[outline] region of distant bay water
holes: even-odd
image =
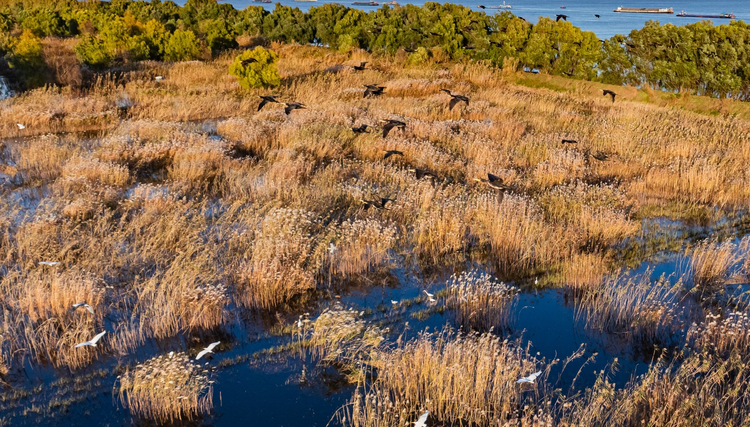
[[[679,25],[700,21],[701,18],[676,17],[681,10],[693,14],[709,14],[734,13],[738,19],[747,20],[750,16],[750,0],[714,0],[710,1],[694,0],[506,0],[512,7],[511,12],[531,22],[536,22],[540,16],[553,17],[557,14],[566,14],[570,22],[586,31],[591,31],[601,38],[608,38],[616,34],[628,34],[631,30],[640,28],[649,20],[656,20],[662,23],[671,23]],[[306,2],[290,0],[274,0],[272,4],[255,2],[252,0],[226,0],[222,3],[228,3],[241,10],[250,5],[260,5],[272,11],[276,2],[286,5],[300,8],[305,11],[311,7],[329,3],[336,3],[365,10],[375,9],[374,7],[351,5],[353,0],[320,0],[313,2]],[[673,8],[675,13],[670,15],[662,14],[616,13],[612,11],[619,6],[628,7]],[[495,6],[502,4],[502,0],[468,0],[456,2],[479,12],[478,5]],[[397,0],[400,5],[408,4],[423,5],[425,0]],[[715,24],[729,23],[729,19],[712,19]],[[501,11],[496,9],[486,9],[485,13],[492,14]],[[596,18],[594,14],[599,14],[601,18]]]

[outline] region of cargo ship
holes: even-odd
[[[619,7],[615,9],[614,8],[614,12],[627,13],[645,13],[666,14],[673,14],[674,12],[673,8],[635,8],[623,7]]]
[[[690,14],[682,11],[675,16],[682,17],[704,18],[719,19],[736,19],[736,15],[732,13],[712,14]]]

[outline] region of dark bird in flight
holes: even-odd
[[[423,178],[427,177],[431,179],[436,179],[437,177],[434,173],[428,170],[415,168],[411,168],[407,171],[415,173],[416,179],[420,180]]]
[[[483,5],[479,5],[478,8],[482,9],[486,9],[487,8]]]
[[[372,96],[378,96],[382,95],[385,88],[386,87],[375,85],[377,84],[367,84],[369,85],[365,85],[366,89],[363,97],[366,98]]]
[[[599,151],[596,152],[596,153],[592,155],[593,158],[600,161],[605,161],[609,159],[609,155],[606,154],[606,153]]]
[[[263,107],[269,103],[280,103],[276,98],[278,97],[274,95],[268,95],[266,96],[259,96],[262,100],[258,107],[258,111],[260,111]]]
[[[463,95],[459,95],[453,94],[447,89],[441,88],[440,90],[446,93],[450,96],[451,96],[451,100],[449,104],[449,110],[452,110],[455,106],[457,104],[460,102],[465,102],[468,107],[469,103],[469,99],[467,96]]]
[[[357,71],[361,71],[365,70],[365,67],[368,62],[361,62],[359,66],[355,65],[354,67],[353,65],[353,69]]]
[[[352,127],[351,130],[356,134],[358,134],[367,133],[368,131],[369,126],[365,124],[361,124],[360,126],[356,127]]]
[[[383,150],[384,154],[383,158],[384,160],[394,155],[404,156],[402,151],[394,150]]]
[[[610,90],[606,89],[604,89],[603,92],[603,96],[610,96],[613,103],[615,102],[615,99],[617,95],[616,93]]]
[[[625,43],[627,47],[632,48],[630,49],[635,49],[636,47],[636,45],[631,43]]]
[[[396,120],[392,120],[388,119],[390,120],[381,120],[380,122],[384,124],[383,127],[383,137],[385,138],[393,128],[399,128],[403,129],[406,127],[406,123]]]
[[[360,199],[360,202],[364,204],[365,211],[366,210],[372,207],[382,210],[385,209],[388,202],[394,203],[396,201],[393,199],[385,198],[381,198],[380,201],[375,201]]]
[[[292,102],[290,103],[283,103],[285,106],[284,112],[288,115],[294,110],[299,109],[306,109],[306,107],[304,104],[296,102]]]
[[[600,18],[600,15],[599,14],[595,14],[593,15],[597,18]]]
[[[577,140],[567,139],[562,139],[561,143],[564,144],[577,144],[578,142]]]
[[[567,22],[567,20],[568,16],[563,14],[557,14],[556,17],[556,22],[559,22],[561,19]]]
[[[245,68],[249,65],[249,64],[259,62],[254,58],[249,58],[242,61],[241,62],[242,67]]]
[[[521,21],[527,22],[526,19],[520,16],[517,16],[517,18],[523,20]]]
[[[504,184],[503,180],[500,177],[490,173],[487,174],[488,178],[487,179],[481,178],[474,178],[474,181],[484,183],[491,188],[498,190],[504,191],[508,189],[508,186]]]

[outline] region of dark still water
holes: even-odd
[[[700,0],[526,0],[506,0],[506,3],[513,7],[509,10],[533,23],[541,16],[553,17],[557,14],[566,14],[570,22],[584,30],[594,32],[601,38],[608,38],[616,34],[628,34],[631,30],[640,28],[649,20],[657,20],[662,23],[686,24],[702,20],[699,18],[677,17],[677,13],[683,10],[690,14],[711,14],[734,13],[738,19],[747,20],[750,16],[750,1],[726,0],[716,0],[708,2]],[[371,10],[376,8],[365,6],[355,6],[351,4],[353,0],[325,0],[309,1],[277,0],[281,4],[297,7],[306,11],[309,7],[329,3],[338,3],[348,6]],[[616,13],[612,11],[619,6],[626,7],[673,8],[675,14]],[[477,10],[479,5],[492,6],[502,4],[502,0],[468,0],[455,2]],[[262,5],[269,9],[274,9],[276,1],[272,4],[257,3],[252,0],[228,0],[235,8],[242,9],[250,5]],[[402,5],[408,3],[418,5],[424,4],[425,0],[396,0]],[[728,23],[729,19],[713,19],[715,24]],[[502,10],[487,8],[486,13],[491,14]],[[596,18],[594,14],[599,14],[601,18]]]

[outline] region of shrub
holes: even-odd
[[[113,60],[114,54],[109,50],[104,42],[90,35],[86,35],[81,38],[81,40],[74,49],[77,57],[79,61],[90,66],[98,68],[105,67]]]
[[[241,86],[246,89],[269,87],[274,87],[280,85],[280,78],[277,66],[278,55],[274,52],[259,46],[252,51],[248,50],[239,55],[229,67],[229,73],[237,77]],[[256,61],[245,65],[241,62],[249,59]]]
[[[27,87],[35,87],[43,85],[45,81],[44,72],[46,68],[43,56],[43,48],[39,39],[29,30],[24,30],[20,37],[16,40],[12,42],[10,48],[11,52],[6,58],[11,68],[16,69]]]
[[[200,54],[200,46],[198,40],[193,32],[188,30],[181,30],[177,29],[170,37],[165,47],[164,52],[165,59],[169,61],[183,61],[197,59]]]

